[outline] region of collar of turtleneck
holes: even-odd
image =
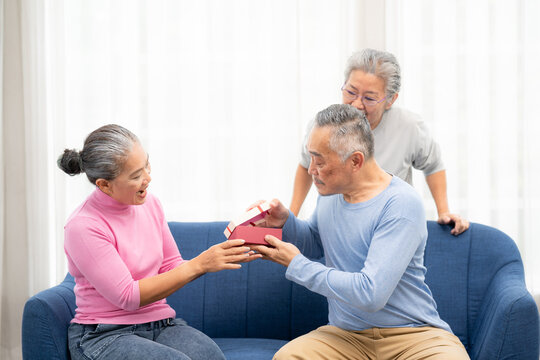
[[[110,196],[101,191],[97,186],[96,188],[92,195],[91,194],[91,199],[95,206],[102,209],[106,211],[111,211],[116,213],[120,213],[129,211],[134,205],[128,205],[120,202],[116,200]]]

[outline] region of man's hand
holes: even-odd
[[[470,225],[468,221],[460,216],[456,214],[448,213],[444,213],[439,215],[438,224],[454,224],[454,228],[451,230],[451,234],[456,235],[456,236],[462,233],[468,229]]]
[[[299,249],[294,245],[290,243],[284,242],[275,237],[271,235],[266,235],[265,239],[273,248],[263,245],[251,246],[251,249],[254,250],[263,255],[262,259],[270,260],[279,264],[283,265],[287,267],[290,263],[294,257],[300,253]]]
[[[268,211],[268,213],[262,222],[256,226],[263,227],[278,228],[282,228],[286,221],[289,215],[288,209],[277,199],[274,199],[269,202],[270,208]],[[265,201],[261,200],[253,204],[247,209],[248,211],[253,208],[264,202]]]

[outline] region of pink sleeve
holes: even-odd
[[[165,220],[162,228],[163,244],[163,262],[160,268],[159,273],[163,273],[173,269],[178,266],[185,261],[181,256],[178,247],[168,226],[167,222]]]
[[[162,233],[163,249],[163,261],[161,266],[158,273],[163,273],[171,270],[178,266],[185,261],[181,256],[177,245],[166,220],[164,214],[160,201],[156,197],[156,202],[158,207],[161,214],[162,221],[161,222]]]
[[[140,300],[139,283],[133,279],[131,274],[118,252],[113,241],[95,220],[87,218],[78,218],[65,226],[65,251],[82,275],[96,290],[102,296],[111,303],[118,307],[128,311],[137,310],[140,306]]]

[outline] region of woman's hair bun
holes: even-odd
[[[58,157],[57,164],[60,169],[71,176],[79,174],[84,171],[82,168],[82,164],[80,152],[73,149],[65,149],[63,153]]]

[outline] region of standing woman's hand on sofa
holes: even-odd
[[[218,244],[214,245],[193,259],[192,259],[200,269],[202,273],[215,272],[228,269],[237,269],[242,267],[239,263],[249,262],[262,257],[262,255],[254,253],[249,247],[243,245],[245,241],[240,239],[236,239],[232,240],[228,240]]]
[[[440,224],[445,224],[454,225],[453,229],[451,230],[451,234],[456,236],[462,233],[468,229],[470,225],[469,221],[463,218],[459,215],[447,212],[440,215],[437,221]]]

